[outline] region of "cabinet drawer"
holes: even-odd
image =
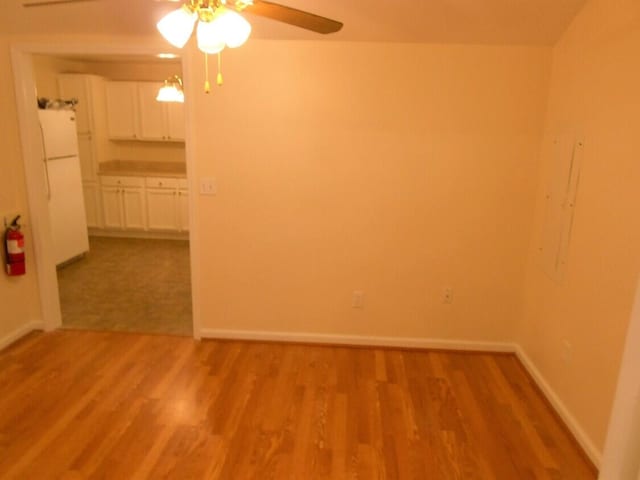
[[[144,187],[144,177],[117,176],[101,176],[101,184],[107,186],[140,187]]]
[[[188,188],[188,183],[187,179],[178,179],[178,188],[180,189],[187,190]]]
[[[159,177],[146,177],[146,186],[156,188],[168,188],[173,189],[177,188],[179,180],[177,178]]]

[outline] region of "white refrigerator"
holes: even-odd
[[[60,265],[89,251],[88,234],[79,157],[75,116],[75,111],[46,109],[48,110],[38,110],[41,129],[46,186],[56,265]]]

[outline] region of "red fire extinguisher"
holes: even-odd
[[[18,215],[13,220],[5,232],[5,237],[6,271],[9,276],[17,276],[25,274],[24,236],[20,230],[20,226],[18,223],[20,216]]]

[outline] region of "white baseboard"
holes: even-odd
[[[525,352],[520,345],[516,345],[515,354],[533,378],[554,409],[561,418],[589,458],[597,468],[600,468],[602,457],[602,453],[596,446],[550,385],[549,384],[530,358]]]
[[[239,340],[323,344],[361,346],[430,349],[480,351],[514,353],[516,347],[513,343],[499,342],[483,342],[460,340],[454,340],[423,338],[366,336],[306,333],[234,330],[202,329],[200,333],[201,338]]]
[[[35,330],[41,330],[44,328],[42,322],[33,321],[28,323],[9,333],[0,339],[0,350],[2,350],[18,340],[29,333]]]
[[[93,228],[88,228],[89,236],[92,237],[128,238],[145,239],[179,240],[185,241],[189,240],[189,232],[178,232],[146,231],[124,230],[112,230]]]

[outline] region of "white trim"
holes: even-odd
[[[9,333],[0,339],[0,351],[6,348],[21,338],[35,330],[43,330],[43,323],[38,321],[32,321],[20,327]]]
[[[171,232],[155,231],[113,230],[101,229],[90,227],[88,231],[90,237],[128,238],[145,239],[173,240],[188,241],[189,237],[188,232]]]
[[[401,337],[390,337],[328,334],[260,331],[202,329],[201,338],[257,341],[344,345],[404,348],[480,351],[507,353],[514,353],[516,347],[513,343],[499,342],[484,342],[461,340]]]
[[[565,405],[520,345],[516,345],[515,354],[532,377],[552,406],[568,428],[576,440],[596,467],[600,468],[602,457],[602,453],[596,446],[584,430],[580,424]]]
[[[35,85],[32,61],[32,54],[59,55],[72,54],[107,55],[153,55],[168,48],[164,42],[160,43],[140,45],[135,42],[127,44],[101,44],[83,43],[33,42],[12,44],[11,49],[17,112],[25,172],[25,181],[27,188],[31,230],[33,235],[35,260],[44,330],[52,330],[60,327],[62,323],[55,263],[52,250],[52,240],[48,211],[47,200],[42,187],[44,179],[44,171],[41,153],[38,122],[35,98]],[[200,322],[198,266],[200,262],[197,235],[196,195],[190,195],[189,214],[193,329],[195,338],[199,338]],[[191,191],[196,192],[195,185],[196,163],[192,145],[194,138],[193,129],[188,126],[194,124],[192,103],[187,99],[185,103],[186,112],[185,119],[186,136],[185,141],[185,153],[187,169],[187,178]],[[181,57],[182,77],[186,85],[192,85],[191,77],[192,71],[189,52],[185,52]]]
[[[14,83],[21,144],[22,149],[30,217],[29,221],[31,228],[38,285],[40,294],[39,298],[45,330],[52,330],[61,326],[61,318],[56,271],[47,201],[44,188],[44,167],[42,159],[36,103],[34,101],[35,84],[32,63],[32,54],[27,46],[13,46],[11,50],[14,76]]]
[[[196,177],[197,166],[195,145],[196,145],[195,129],[188,126],[198,124],[195,114],[195,101],[189,99],[195,99],[197,94],[202,95],[195,86],[201,84],[193,78],[193,72],[192,55],[187,51],[182,57],[182,76],[185,89],[185,153],[188,189],[190,193],[188,197],[188,210],[189,238],[192,306],[193,336],[196,340],[200,340],[202,327],[200,302],[201,294],[200,272],[201,256],[198,215],[200,199],[198,181]]]
[[[602,462],[599,479],[604,480],[640,478],[640,372],[638,368],[640,361],[640,350],[638,346],[640,342],[640,280],[637,286],[625,342],[625,346],[618,378],[617,386],[605,444]]]

